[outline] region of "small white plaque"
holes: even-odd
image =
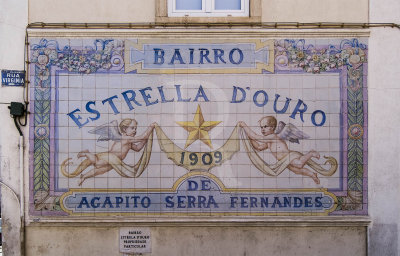
[[[125,253],[151,253],[151,233],[149,228],[137,227],[125,227],[120,229],[120,234],[119,238],[120,244],[120,252]]]

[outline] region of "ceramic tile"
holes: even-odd
[[[202,194],[216,196],[222,206],[229,205],[229,198],[216,188],[221,185],[229,189],[232,196],[248,193],[255,189],[268,196],[317,196],[321,188],[337,192],[355,167],[343,166],[343,156],[350,158],[353,153],[366,156],[367,149],[362,137],[356,137],[364,132],[364,124],[350,123],[366,115],[363,110],[355,113],[343,108],[368,103],[365,98],[355,102],[350,94],[346,99],[339,87],[346,88],[347,84],[340,84],[340,77],[347,66],[337,66],[339,59],[329,58],[323,50],[330,42],[340,48],[340,40],[332,39],[304,40],[310,48],[291,48],[289,56],[289,45],[297,40],[289,40],[282,44],[286,52],[282,57],[278,51],[271,50],[276,56],[274,70],[269,73],[246,66],[253,60],[248,58],[235,68],[235,74],[231,74],[228,68],[214,74],[200,73],[202,66],[182,74],[174,74],[180,64],[154,68],[151,75],[143,64],[131,73],[125,73],[114,61],[118,54],[126,50],[120,40],[54,39],[61,45],[69,45],[72,50],[60,54],[46,67],[57,71],[52,78],[34,68],[30,76],[35,83],[31,88],[35,124],[31,126],[32,161],[42,161],[37,156],[37,149],[50,150],[56,153],[55,170],[57,175],[49,176],[56,189],[83,189],[79,194],[102,191],[101,197],[124,188],[132,194],[151,188],[165,191],[175,189],[179,182],[187,187],[189,182],[197,189],[173,192],[187,196]],[[162,203],[154,207],[155,214],[170,212],[171,216],[175,213],[188,214],[195,212],[204,216],[214,215],[212,208],[202,209],[169,209]],[[263,135],[259,120],[267,116],[274,117],[278,125],[286,124],[278,134]],[[231,208],[230,212],[251,215],[269,210],[269,214],[286,214],[280,210],[254,207],[245,211]],[[44,56],[39,52],[32,52],[33,66],[41,67]],[[305,214],[326,214],[322,209],[303,209]],[[301,133],[308,135],[298,141],[289,142],[289,137]],[[160,47],[177,47],[173,39],[167,39]],[[67,54],[72,62],[68,68],[63,67],[63,54]],[[36,177],[41,172],[36,165],[30,170],[30,177]],[[239,128],[237,134],[232,132],[240,120],[247,125],[245,129]],[[252,137],[253,145],[245,144],[245,132]],[[359,145],[355,147],[345,139],[351,135]],[[287,161],[282,170],[275,166],[278,160]],[[74,177],[67,178],[65,173],[79,172],[79,167],[82,171]],[[155,192],[154,197],[164,198],[166,192]],[[131,122],[131,118],[136,120],[136,127],[130,123],[124,126],[122,122]],[[246,56],[254,53],[250,48],[243,51]],[[286,110],[282,110],[286,103],[286,97],[291,99]],[[149,209],[142,209],[142,213],[152,215]],[[136,39],[142,46],[147,44],[140,38]],[[153,122],[157,123],[156,131],[151,131]],[[109,208],[108,214],[121,214]],[[325,63],[336,68],[325,70]],[[186,63],[179,71],[189,68],[190,64]],[[133,217],[140,213],[129,209]],[[332,163],[333,173],[326,174]],[[324,164],[327,155],[331,164]],[[341,80],[346,83],[356,77]],[[217,186],[207,191],[207,185]],[[276,151],[277,147],[283,149],[284,153]],[[351,154],[343,154],[345,147]],[[335,192],[324,196],[335,197]],[[50,144],[46,139],[52,133]],[[276,45],[281,44],[281,40],[275,40]],[[219,69],[215,63],[211,69]],[[90,44],[91,52],[85,51]],[[240,148],[236,146],[235,141],[239,141]],[[63,162],[70,157],[72,162]],[[91,61],[85,64],[87,56]],[[144,54],[154,54],[151,50]],[[127,129],[137,129],[129,133]],[[93,215],[101,213],[94,210]],[[153,140],[148,139],[153,133]],[[314,164],[306,164],[312,160]]]

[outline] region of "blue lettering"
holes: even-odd
[[[144,208],[148,208],[150,206],[151,202],[150,198],[146,196],[142,198],[141,203],[142,207]]]
[[[174,98],[170,99],[172,100],[167,100],[165,97],[163,89],[163,86],[159,86],[161,87],[157,87],[159,91],[161,98],[161,103],[173,102],[174,100]]]
[[[237,203],[238,197],[230,197],[231,199],[231,206],[229,207],[234,208],[235,207]]]
[[[185,99],[182,98],[182,96],[180,88],[181,85],[175,85],[178,98],[178,102],[188,102],[192,99],[191,98]]]
[[[286,112],[288,108],[289,104],[291,100],[291,99],[286,97],[286,101],[284,107],[280,110],[277,109],[277,103],[280,96],[281,95],[277,94],[275,96],[274,107],[274,111],[279,114],[282,114]]]
[[[101,204],[97,202],[97,203],[94,202],[100,200],[100,197],[93,197],[90,203],[91,207],[94,208],[98,208],[100,205]]]
[[[316,197],[315,200],[315,207],[322,207],[322,201],[321,203],[322,197]]]
[[[133,110],[134,108],[131,102],[131,101],[135,103],[136,105],[141,106],[143,106],[140,103],[135,100],[136,94],[133,90],[128,90],[121,93],[122,94],[125,101],[129,108],[129,110]],[[128,93],[132,95],[129,97],[128,97]]]
[[[146,94],[146,92],[147,90],[152,91],[152,88],[151,87],[147,87],[143,89],[141,89],[139,90],[142,95],[144,100],[146,104],[146,106],[153,105],[158,103],[158,99],[152,102],[151,102],[148,100],[152,97],[151,96],[150,94]]]
[[[196,198],[193,196],[188,196],[188,208],[193,208],[197,207],[195,205]]]
[[[80,128],[81,128],[89,122],[88,118],[84,123],[82,123],[78,120],[82,119],[82,117],[78,115],[76,116],[73,114],[80,111],[80,109],[75,109],[75,110],[67,114],[78,126]]]
[[[282,207],[291,207],[291,197],[284,197],[284,206]]]
[[[230,103],[240,103],[244,101],[246,97],[246,93],[244,89],[240,87],[233,86],[233,92],[232,99]],[[239,100],[237,100],[237,94],[238,90],[241,92],[242,96],[243,97]]]
[[[123,198],[121,197],[116,197],[116,208],[120,208],[120,204],[123,202]]]
[[[281,201],[280,203],[279,197],[274,197],[274,200],[272,204],[271,208],[275,208],[276,206],[277,204],[280,209],[282,206]]]
[[[194,64],[194,57],[193,59],[194,53],[194,49],[190,48],[189,47],[190,55],[190,63],[188,64]]]
[[[91,105],[95,106],[95,102],[93,101],[88,101],[86,105],[86,109],[89,113],[96,114],[96,116],[94,117],[90,117],[91,120],[94,121],[100,118],[100,112],[90,107],[90,105]]]
[[[302,122],[304,122],[303,117],[303,113],[306,112],[307,108],[307,106],[303,101],[299,99],[297,104],[295,108],[290,117],[290,118],[295,119],[295,117],[298,111],[300,114],[300,118]],[[303,108],[300,107],[303,105]]]
[[[257,207],[257,198],[255,197],[250,197],[250,207],[253,208],[253,207]]]
[[[184,62],[180,53],[179,49],[175,49],[174,53],[169,64],[172,65],[174,64],[175,60],[177,60],[181,63],[179,64],[185,64],[185,62]]]
[[[213,63],[212,62],[209,58],[208,56],[209,54],[209,50],[204,48],[199,48],[200,54],[200,60],[199,64],[204,64],[203,59],[207,59],[205,60],[209,63]]]
[[[305,200],[305,207],[312,207],[313,206],[312,201],[312,197],[306,197],[304,198]]]
[[[202,204],[203,206],[203,208],[210,208],[206,206],[206,197],[204,196],[198,196],[198,208],[202,208]]]
[[[240,197],[241,201],[240,199],[241,204],[241,208],[248,208],[248,198],[246,197]]]
[[[193,191],[198,189],[198,184],[197,182],[192,180],[188,180],[188,191]]]
[[[178,204],[177,208],[185,208],[184,200],[183,199],[187,198],[184,196],[179,196],[177,197],[178,199]]]
[[[153,48],[154,52],[154,64],[160,64],[160,65],[164,63],[164,53],[165,53],[163,49],[155,48]]]
[[[268,197],[264,197],[266,198],[261,198],[261,207],[269,208],[268,207]]]
[[[239,48],[235,48],[231,50],[229,54],[229,59],[232,64],[240,65],[239,64],[243,61],[243,53]],[[235,51],[237,51],[239,55],[239,59],[238,61],[234,61],[233,59],[233,55]]]
[[[268,100],[268,95],[265,91],[261,90],[260,90],[256,92],[253,97],[253,101],[256,106],[261,107],[265,106],[267,104]],[[264,99],[262,103],[258,103],[257,100],[257,98],[260,93],[264,95]]]
[[[211,190],[211,185],[210,187],[211,181],[209,180],[201,180],[202,188],[203,191],[207,191]]]
[[[83,204],[84,205],[88,208],[90,208],[89,204],[86,197],[82,197],[81,201],[77,208],[82,208]]]
[[[312,113],[311,118],[313,125],[318,126],[323,126],[326,121],[326,117],[325,113],[321,110],[317,110]],[[316,123],[315,118],[315,117],[318,113],[322,115],[322,119],[320,123],[318,124]]]
[[[301,198],[297,197],[294,197],[294,208],[299,208],[301,207],[303,203]]]
[[[108,209],[109,208],[114,208],[113,204],[111,202],[110,197],[107,196],[101,208],[107,208],[106,206],[108,205]]]
[[[173,196],[166,196],[165,199],[166,203],[166,207],[168,208],[172,208],[174,207],[174,203],[172,199],[173,199]]]
[[[209,100],[206,95],[204,91],[202,86],[200,85],[199,89],[198,90],[197,94],[194,100],[194,102],[197,102],[199,97],[202,97],[206,103],[207,102],[209,101]]]
[[[210,208],[210,205],[213,204],[214,206],[212,207],[216,208],[220,208],[219,207],[215,200],[214,200],[213,196],[209,196],[209,200],[208,203],[207,208]]]
[[[138,207],[137,202],[137,200],[141,197],[137,196],[132,196],[131,199],[134,199],[134,208],[137,208]]]
[[[126,208],[129,208],[129,196],[127,196],[125,197],[126,201],[125,199],[126,203],[126,206],[125,204]]]
[[[223,59],[224,51],[225,50],[219,49],[213,49],[214,53],[214,64],[219,64],[218,59],[220,59],[222,63],[226,64],[225,60]]]
[[[115,99],[119,97],[116,95],[113,96],[108,98],[102,101],[103,106],[106,102],[109,103],[109,104],[114,112],[114,114],[118,114],[120,113],[116,107],[113,101],[113,99]]]

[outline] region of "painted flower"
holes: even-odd
[[[288,64],[288,60],[287,56],[283,55],[280,55],[276,57],[275,62],[280,66],[286,66]]]
[[[304,58],[305,55],[304,54],[302,51],[298,51],[300,52],[297,52],[297,57],[300,59]]]
[[[32,52],[32,56],[34,57],[38,57],[40,54],[39,50],[35,50]]]
[[[39,71],[38,76],[41,81],[44,81],[48,79],[50,75],[49,71],[46,67],[46,69],[43,69]]]
[[[315,73],[319,73],[320,72],[320,68],[317,66],[316,65],[313,69],[314,74]]]
[[[47,65],[47,64],[49,61],[49,57],[47,55],[41,54],[40,56],[39,54],[37,61],[39,65],[43,66]]]
[[[95,60],[100,61],[101,59],[101,54],[97,53],[94,55],[94,58]]]
[[[110,69],[111,67],[111,63],[104,63],[102,66],[103,69]]]
[[[354,65],[355,64],[357,64],[361,62],[361,57],[358,55],[354,55],[354,54],[349,57],[349,62]]]
[[[319,60],[319,56],[316,54],[315,53],[312,57],[313,61],[316,62]]]
[[[86,58],[85,56],[81,55],[79,57],[79,62],[83,62],[81,63],[85,62]]]
[[[308,55],[307,58],[307,60],[311,60],[312,56]]]
[[[342,59],[348,59],[350,56],[350,54],[345,50],[343,50],[341,54]]]
[[[57,51],[53,49],[53,50],[50,51],[49,55],[48,55],[50,60],[56,60],[58,56]]]
[[[360,78],[362,74],[361,75],[361,70],[352,68],[350,68],[348,74],[350,79],[352,80],[356,80]]]

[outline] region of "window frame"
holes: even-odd
[[[176,0],[168,0],[168,17],[249,17],[250,12],[249,11],[249,0],[241,0],[241,10],[215,10],[215,0],[202,0],[202,10],[176,10]]]

